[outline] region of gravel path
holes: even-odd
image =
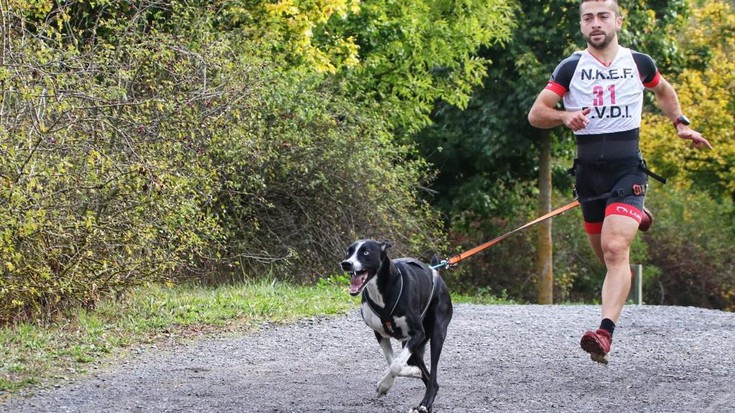
[[[735,412],[735,314],[688,307],[626,306],[616,333],[609,366],[594,364],[578,345],[582,332],[598,324],[599,306],[485,306],[457,304],[441,360],[439,376],[440,389],[434,405],[434,412]],[[286,326],[270,326],[250,335],[211,338],[163,349],[152,348],[67,384],[0,402],[2,412],[407,412],[423,397],[423,385],[419,379],[399,378],[386,397],[376,398],[375,386],[386,366],[382,352],[356,310],[345,316],[305,321]]]

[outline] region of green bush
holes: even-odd
[[[355,106],[330,79],[307,70],[288,68],[266,59],[262,50],[253,50],[237,36],[216,37],[210,31],[170,34],[156,30],[160,22],[187,27],[188,15],[154,7],[127,10],[111,17],[98,9],[100,20],[89,19],[77,8],[45,10],[29,7],[6,11],[3,28],[9,42],[4,44],[0,137],[0,322],[46,317],[70,307],[93,307],[99,298],[148,281],[169,281],[183,275],[217,281],[289,274],[289,278],[306,281],[334,273],[345,246],[356,238],[373,237],[394,241],[397,254],[413,254],[443,244],[438,217],[421,198],[421,185],[432,177],[411,146],[395,143],[380,107]]]
[[[521,184],[514,186],[497,183],[491,185],[485,180],[479,178],[464,183],[462,195],[452,199],[454,203],[453,210],[458,212],[451,217],[452,227],[448,237],[452,246],[447,255],[463,252],[489,241],[518,227],[535,218],[535,209],[534,188]],[[454,269],[443,274],[452,291],[471,295],[480,290],[509,297],[520,302],[535,301],[535,290],[536,280],[534,267],[535,247],[533,240],[533,233],[530,229],[516,233],[496,244],[464,260]]]
[[[719,201],[705,192],[694,190],[677,190],[672,187],[666,186],[656,188],[648,203],[656,214],[656,221],[651,231],[645,234],[644,239],[648,246],[651,264],[661,269],[660,274],[646,281],[644,289],[644,300],[650,304],[685,305],[735,311],[735,262],[733,258],[733,240],[735,236],[735,209],[732,200]]]
[[[213,210],[225,229],[227,240],[218,255],[233,270],[219,275],[225,277],[248,278],[264,273],[289,274],[291,279],[303,281],[333,274],[346,246],[356,239],[369,237],[393,241],[396,246],[395,254],[414,254],[425,249],[438,249],[443,240],[437,215],[420,199],[421,187],[430,177],[423,160],[411,160],[415,150],[409,146],[397,145],[375,109],[354,105],[320,77],[296,76],[292,73],[279,71],[279,76],[268,79],[269,90],[258,93],[259,105],[244,103],[252,109],[232,116],[232,133],[222,134],[213,140],[209,153],[218,172],[219,188]]]
[[[167,279],[188,263],[218,234],[217,221],[203,213],[212,173],[196,161],[201,130],[208,116],[201,93],[200,61],[177,51],[177,44],[168,36],[132,31],[117,44],[92,44],[75,47],[49,18],[49,22],[31,22],[20,14],[7,13],[4,28],[9,33],[3,54],[6,66],[1,79],[3,115],[0,126],[0,265],[0,322],[19,318],[49,315],[68,306],[92,307],[101,294],[119,291],[144,281]]]

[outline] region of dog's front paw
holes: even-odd
[[[378,396],[382,396],[386,394],[390,389],[393,385],[395,381],[395,377],[389,370],[379,382],[377,386],[377,390]]]
[[[409,413],[428,413],[432,410],[430,408],[426,408],[428,407],[422,405],[416,408],[413,408],[409,410]]]

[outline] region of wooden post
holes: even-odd
[[[633,264],[631,267],[631,286],[628,297],[628,301],[634,304],[639,305],[643,304],[642,293],[642,273],[643,275],[642,265],[637,264]]]

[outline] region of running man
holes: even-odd
[[[563,125],[574,132],[577,145],[577,158],[574,163],[575,188],[581,204],[585,231],[592,249],[606,268],[601,297],[602,303],[600,327],[595,331],[587,331],[581,338],[581,346],[596,362],[607,363],[615,327],[627,298],[631,282],[631,272],[629,258],[630,246],[638,230],[647,230],[654,218],[644,206],[648,177],[660,178],[647,169],[639,148],[639,133],[643,103],[643,91],[647,89],[653,92],[659,106],[672,123],[679,137],[690,141],[696,149],[712,148],[708,141],[698,132],[690,128],[690,121],[683,115],[675,89],[661,76],[652,57],[618,45],[618,35],[623,22],[617,0],[580,0],[580,30],[588,45],[586,49],[572,54],[557,66],[545,88],[540,92],[529,113],[528,120],[533,127],[548,129]],[[556,104],[563,99],[564,110],[557,109]]]

